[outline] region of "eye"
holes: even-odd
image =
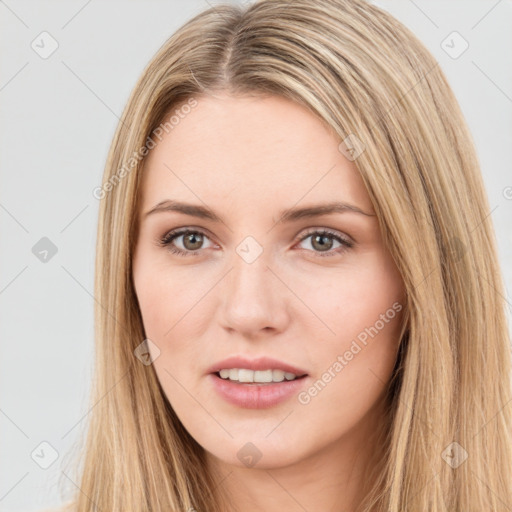
[[[167,248],[171,253],[183,256],[198,256],[204,247],[204,240],[210,240],[203,231],[186,228],[185,229],[175,230],[168,233],[162,238],[157,240],[159,245]],[[335,232],[325,229],[312,231],[298,240],[300,244],[311,237],[310,245],[319,257],[332,256],[342,253],[354,246],[354,242]],[[179,240],[181,237],[182,239],[180,243],[181,247],[177,247],[175,241]],[[335,243],[340,244],[333,250]]]
[[[199,249],[202,249],[204,240],[209,238],[202,231],[189,229],[182,229],[169,232],[163,238],[158,240],[159,245],[166,247],[173,253],[182,256],[190,256],[188,255],[196,256],[200,254]],[[183,237],[181,244],[182,248],[178,247],[173,243],[180,238]]]
[[[310,238],[311,238],[310,244],[320,257],[333,256],[344,252],[354,246],[353,242],[337,233],[326,229],[313,231],[299,239],[301,243]],[[331,250],[336,241],[339,245],[335,250]]]

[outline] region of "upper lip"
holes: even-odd
[[[254,359],[249,359],[239,356],[232,356],[216,363],[208,369],[208,373],[214,373],[218,372],[222,369],[230,369],[235,368],[242,369],[261,370],[276,369],[295,374],[295,375],[300,376],[307,375],[307,372],[297,367],[269,357],[262,357]]]

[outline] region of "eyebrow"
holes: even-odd
[[[361,214],[370,217],[376,216],[366,212],[354,205],[344,202],[337,201],[329,203],[297,208],[296,207],[282,210],[279,215],[279,219],[276,224],[281,224],[287,222],[292,222],[300,219],[336,213],[340,213],[351,212]],[[168,199],[160,202],[144,214],[144,219],[150,215],[161,212],[176,212],[216,222],[225,222],[214,211],[204,206],[190,204]]]

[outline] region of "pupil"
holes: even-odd
[[[328,236],[322,235],[317,235],[313,237],[313,245],[315,248],[315,245],[319,239],[322,240],[326,240],[324,239],[330,240],[330,245],[329,243],[320,242],[320,244],[318,248],[321,250],[329,250],[332,245],[332,239],[331,241]]]
[[[192,240],[192,245],[194,245],[194,239],[196,239],[195,242],[197,244],[200,246],[201,244],[201,240],[199,239],[201,235],[193,233],[189,233],[184,239],[185,242],[190,240]],[[194,250],[200,247],[188,247],[189,249]],[[185,247],[187,247],[187,244],[185,243]]]

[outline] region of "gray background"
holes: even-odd
[[[92,365],[94,249],[98,202],[91,193],[101,182],[104,163],[114,130],[132,87],[151,56],[182,23],[208,6],[204,0],[142,1],[0,1],[0,33],[3,62],[0,72],[1,177],[0,204],[1,249],[0,258],[1,357],[0,362],[0,427],[2,447],[0,462],[0,511],[33,511],[61,503],[57,486],[64,459],[85,423]],[[478,0],[382,0],[373,2],[386,9],[412,29],[438,59],[460,101],[476,143],[491,207],[490,215],[496,227],[502,268],[508,292],[512,284],[512,170],[512,1]],[[51,240],[58,252],[43,263],[31,250],[44,236]],[[458,57],[463,41],[451,32],[456,31],[470,44],[467,50]],[[53,54],[40,56],[51,49],[52,37],[59,46]],[[54,449],[59,457],[46,469],[40,467],[51,463]],[[46,30],[51,37],[39,35]],[[505,299],[512,304],[509,292]]]

